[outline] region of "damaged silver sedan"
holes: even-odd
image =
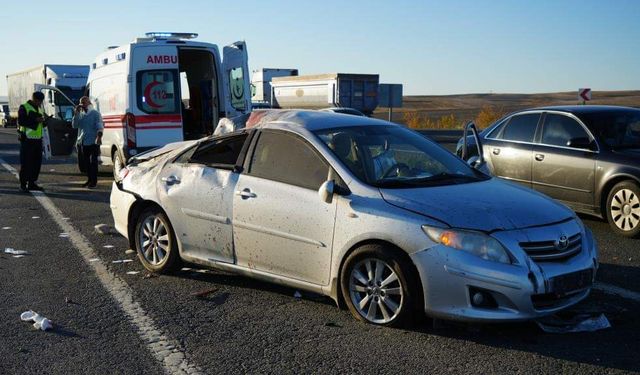
[[[532,319],[569,307],[588,296],[598,265],[597,248],[591,233],[570,209],[536,192],[491,177],[479,171],[481,163],[474,161],[474,168],[423,136],[397,125],[380,120],[315,111],[257,111],[226,135],[173,144],[135,157],[122,172],[122,181],[112,187],[111,206],[117,230],[128,238],[144,267],[153,272],[166,272],[178,268],[184,261],[327,295],[338,303],[343,302],[357,319],[390,327],[409,323],[418,313],[443,318],[473,321],[510,321]]]

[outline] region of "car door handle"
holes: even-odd
[[[535,160],[538,161],[543,161],[545,157],[545,155],[541,154],[536,154],[535,156]]]
[[[246,188],[245,189],[236,191],[236,195],[240,196],[242,199],[255,198],[258,196],[256,194],[251,192],[250,189]]]
[[[169,175],[171,176],[161,178],[161,181],[165,182],[166,185],[171,185],[178,184],[180,183],[180,179],[177,177],[173,175]]]
[[[492,152],[493,152],[494,155],[499,155],[500,153],[500,149],[498,148],[493,148]]]

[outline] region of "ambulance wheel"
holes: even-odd
[[[120,154],[121,153],[116,150],[113,155],[112,157],[113,165],[113,176],[115,181],[118,182],[121,180],[120,175],[121,170],[125,167],[124,162]]]

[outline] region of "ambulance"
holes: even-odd
[[[92,64],[87,83],[87,93],[96,109],[101,113],[104,123],[104,130],[100,152],[101,165],[113,165],[114,177],[119,180],[119,172],[129,158],[146,150],[173,142],[200,138],[212,134],[221,118],[231,118],[251,112],[250,79],[246,43],[236,42],[223,48],[221,56],[217,45],[193,40],[198,36],[194,33],[177,33],[153,32],[124,46],[112,47],[100,54]]]

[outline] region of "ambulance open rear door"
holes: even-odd
[[[248,69],[248,56],[245,42],[236,42],[223,48],[223,59],[222,63],[223,67],[224,104],[225,112],[227,118],[232,118],[247,113],[251,112],[251,108],[250,77]]]

